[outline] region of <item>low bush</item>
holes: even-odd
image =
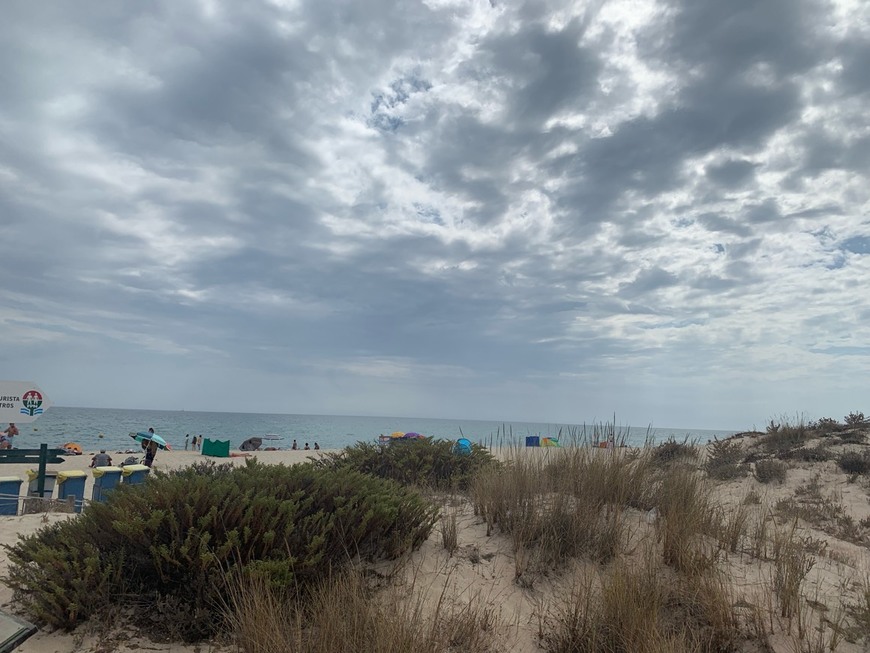
[[[234,573],[256,574],[288,592],[299,592],[357,556],[368,559],[394,558],[418,546],[430,535],[439,510],[415,493],[392,482],[349,471],[336,472],[306,464],[289,467],[248,462],[243,468],[205,463],[166,474],[157,473],[144,485],[117,488],[106,503],[92,503],[78,518],[52,525],[7,547],[10,565],[5,581],[26,613],[37,622],[70,629],[119,597],[134,597],[138,614],[147,615],[137,625],[158,636],[165,635],[168,624],[162,612],[173,609],[173,635],[191,642],[214,634],[220,626],[220,610],[214,609]]]
[[[870,470],[870,457],[867,453],[849,452],[845,452],[838,458],[837,463],[840,468],[845,472],[849,474],[867,474]]]
[[[810,439],[815,437],[815,433],[802,421],[795,424],[781,423],[775,431],[768,430],[768,434],[760,439],[759,446],[764,450],[779,456],[784,452],[803,446]]]
[[[866,432],[861,430],[848,430],[839,434],[837,441],[838,444],[866,444]]]
[[[459,454],[454,452],[454,443],[448,440],[426,438],[421,440],[398,440],[385,445],[360,442],[339,452],[327,453],[313,464],[333,470],[351,470],[382,478],[394,480],[403,484],[442,490],[464,490],[468,488],[474,474],[482,468],[498,464],[490,452],[480,445],[472,444],[470,454]]]
[[[778,460],[760,460],[755,464],[754,475],[757,480],[762,483],[769,483],[775,481],[782,483],[784,482],[788,468],[787,464]]]
[[[733,440],[716,440],[708,445],[708,455],[703,467],[708,475],[719,480],[728,480],[744,476],[748,473],[748,467],[744,464],[745,453],[740,443]]]
[[[847,426],[860,426],[866,424],[867,422],[863,413],[864,412],[850,412],[846,417],[845,415],[844,421]]]
[[[830,452],[822,446],[818,446],[810,448],[806,447],[801,447],[794,449],[781,451],[777,453],[777,458],[781,460],[792,460],[800,462],[823,462],[829,460],[831,456]]]
[[[837,432],[843,429],[844,425],[841,424],[833,418],[825,417],[809,424],[809,427],[813,430],[817,431],[822,435],[826,435]]]
[[[679,442],[672,438],[654,447],[651,453],[652,462],[659,465],[668,463],[679,460],[692,459],[697,459],[699,455],[697,447],[686,440]]]

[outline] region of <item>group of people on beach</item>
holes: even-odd
[[[14,422],[10,422],[8,427],[4,431],[0,432],[0,449],[12,449],[12,439],[20,433]]]
[[[291,446],[291,450],[299,450],[299,448],[296,439],[294,439]],[[303,450],[312,450],[307,441],[304,445]],[[320,450],[320,445],[316,442],[314,442],[313,450]]]
[[[203,436],[201,435],[198,436],[194,435],[191,441],[189,433],[185,437],[185,450],[188,450],[189,446],[191,451],[201,450],[202,440]]]

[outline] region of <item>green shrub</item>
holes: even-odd
[[[821,434],[825,435],[836,432],[843,429],[843,425],[833,418],[825,417],[815,422],[810,423],[809,427],[813,430],[819,431]]]
[[[653,462],[660,465],[683,459],[697,459],[699,454],[697,447],[686,440],[678,443],[675,439],[671,438],[666,441],[661,443],[652,449],[651,456]]]
[[[866,474],[870,469],[870,458],[866,453],[862,454],[857,452],[844,452],[839,458],[837,462],[839,467],[845,472],[851,474]]]
[[[857,426],[864,425],[866,422],[863,412],[850,412],[846,417],[845,415],[844,421],[847,426]]]
[[[748,473],[748,467],[744,464],[745,454],[740,443],[734,440],[721,440],[715,439],[708,447],[708,456],[703,467],[708,475],[719,480],[728,480],[744,476]]]
[[[779,455],[785,452],[802,446],[810,439],[814,437],[814,432],[801,421],[796,424],[790,424],[784,423],[778,426],[777,430],[768,432],[760,441],[760,445],[765,451]]]
[[[470,454],[461,455],[453,452],[454,442],[447,440],[426,438],[421,440],[398,440],[385,445],[360,442],[339,452],[327,453],[314,464],[333,470],[352,470],[381,478],[394,480],[405,485],[413,485],[435,489],[448,490],[454,489],[467,490],[475,473],[483,467],[498,464],[491,453],[483,447],[473,443]]]
[[[768,483],[775,481],[783,483],[785,479],[788,467],[787,463],[777,460],[762,460],[755,463],[754,475],[757,480],[762,483]]]
[[[205,463],[166,474],[157,473],[144,485],[117,488],[106,503],[93,503],[77,518],[52,525],[7,547],[10,564],[5,583],[13,589],[18,603],[35,621],[69,629],[120,596],[134,597],[139,614],[157,616],[152,622],[145,618],[138,625],[157,635],[166,634],[167,620],[158,615],[167,609],[173,609],[173,634],[192,642],[217,632],[221,611],[214,608],[234,573],[252,573],[289,592],[299,592],[358,555],[366,559],[394,558],[420,545],[429,536],[439,511],[415,493],[392,482],[349,471],[338,472],[305,464],[289,467],[248,462],[244,468]]]

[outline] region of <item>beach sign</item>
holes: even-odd
[[[26,381],[0,381],[0,424],[9,422],[18,423],[29,423],[38,419],[51,404],[45,394],[35,383]]]

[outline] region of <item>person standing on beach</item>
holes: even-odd
[[[5,440],[7,444],[6,448],[12,449],[12,443],[14,436],[18,435],[19,431],[15,424],[15,423],[10,422],[8,427],[3,433],[5,436]]]
[[[158,449],[158,444],[153,441],[149,441],[147,445],[145,458],[143,464],[150,468],[153,464],[156,453]]]
[[[187,450],[188,450],[189,443],[190,439],[190,435],[188,434],[186,434],[185,440],[185,444],[184,449]]]
[[[298,448],[297,442],[295,438],[292,443],[291,449],[293,450],[297,450]]]

